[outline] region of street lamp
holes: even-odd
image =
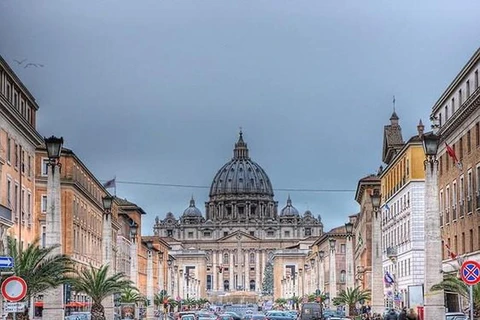
[[[424,312],[426,320],[442,319],[445,317],[444,298],[444,290],[435,291],[431,291],[432,286],[443,281],[442,266],[442,250],[440,224],[439,206],[438,197],[438,164],[437,155],[440,138],[436,133],[431,132],[422,135],[423,141],[423,145],[426,158],[424,162],[425,174],[425,194],[424,198],[425,202],[424,237],[424,253],[426,257],[424,267],[424,288],[425,292],[424,297]]]
[[[346,237],[346,253],[345,251],[346,257],[345,259],[346,261],[347,272],[346,277],[346,285],[347,289],[349,288],[353,289],[354,285],[353,266],[353,245],[352,241],[353,235],[353,227],[354,227],[353,223],[349,221],[349,222],[345,223]]]
[[[146,288],[147,302],[146,319],[149,320],[153,319],[154,315],[153,294],[154,296],[153,287],[153,253],[154,245],[152,240],[148,238],[145,242],[147,249],[147,284]]]
[[[336,239],[332,237],[329,238],[330,254],[330,261],[329,272],[329,284],[330,302],[332,302],[334,297],[335,298],[337,293],[336,268],[336,254],[335,249],[336,243]]]
[[[60,173],[61,164],[60,159],[63,143],[63,138],[52,136],[49,138],[44,138],[48,159],[47,182],[47,203],[46,226],[46,232],[45,247],[54,247],[51,253],[52,255],[63,254],[62,239],[61,196]],[[64,292],[63,284],[54,288],[45,291],[44,296],[44,306],[43,317],[46,319],[64,319]]]
[[[108,194],[102,198],[103,209],[103,227],[102,232],[103,250],[103,254],[102,265],[108,265],[108,277],[114,274],[112,259],[112,206],[114,198]],[[109,319],[114,316],[114,300],[112,295],[106,299],[104,305],[106,318]]]

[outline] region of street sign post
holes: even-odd
[[[26,307],[25,302],[5,302],[4,305],[4,312],[7,313],[19,313],[24,312]]]
[[[472,260],[468,260],[463,262],[460,271],[462,280],[469,286],[470,306],[470,319],[473,319],[473,285],[474,285],[480,282],[480,264],[476,261]]]
[[[0,256],[0,268],[12,268],[14,265],[14,261],[12,257],[8,256]]]
[[[4,298],[8,301],[13,302],[17,302],[21,300],[25,297],[27,290],[27,285],[24,279],[20,277],[16,276],[10,276],[2,282],[1,287],[1,292]]]

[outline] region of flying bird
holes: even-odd
[[[20,61],[15,59],[12,59],[19,65],[20,65],[28,59],[24,59]]]
[[[38,67],[36,68],[40,67],[44,67],[44,65],[43,64],[33,63],[27,63],[24,68],[27,68],[31,66],[34,67]]]

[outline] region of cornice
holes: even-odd
[[[27,140],[29,140],[32,145],[37,146],[41,145],[43,142],[43,138],[36,130],[13,106],[6,98],[4,95],[0,94],[0,113],[4,118],[21,132]]]

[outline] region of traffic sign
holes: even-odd
[[[0,256],[0,268],[12,268],[14,265],[14,261],[12,257],[8,256]]]
[[[20,277],[16,276],[10,276],[2,282],[1,287],[1,292],[4,298],[8,301],[13,302],[17,302],[21,300],[25,297],[27,290],[27,285],[24,279]]]
[[[480,282],[480,265],[477,261],[471,260],[466,260],[462,265],[460,271],[462,280],[463,280],[465,284],[470,285],[474,285]]]
[[[19,313],[24,312],[26,307],[25,302],[6,302],[5,301],[4,308],[5,313]]]

